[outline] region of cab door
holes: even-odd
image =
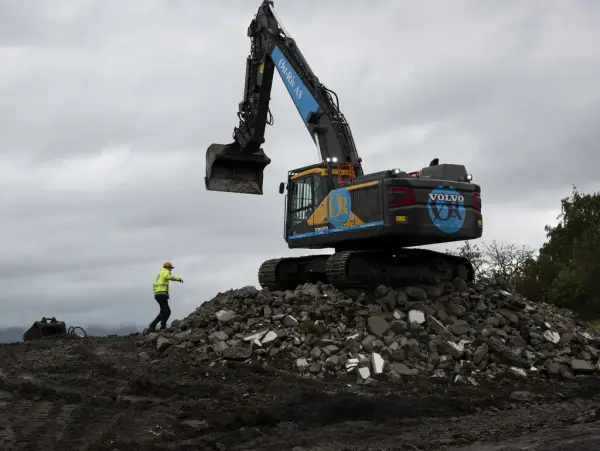
[[[286,233],[287,237],[300,234],[308,233],[314,229],[314,225],[308,223],[315,208],[315,174],[310,174],[288,182],[288,211],[286,225]]]

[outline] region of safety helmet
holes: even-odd
[[[166,261],[163,263],[163,267],[169,269],[173,269],[174,267],[170,261]]]

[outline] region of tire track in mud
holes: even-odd
[[[300,445],[305,451],[436,450],[479,443],[503,441],[507,437],[526,437],[549,424],[557,429],[568,427],[582,411],[588,411],[599,401],[600,387],[598,379],[579,379],[556,388],[531,382],[499,381],[476,388],[452,384],[442,385],[426,379],[406,382],[396,387],[383,383],[373,387],[348,385],[346,381],[317,381],[298,378],[283,371],[253,365],[231,364],[214,368],[199,365],[192,354],[183,351],[153,362],[139,358],[134,340],[106,338],[0,347],[0,406],[10,428],[4,437],[18,439],[20,448],[28,451],[61,449],[79,451],[207,450],[232,451],[244,449],[287,450]],[[514,390],[529,390],[533,401],[521,403],[510,398]],[[485,450],[475,445],[455,451]],[[509,451],[501,448],[490,448],[490,451]],[[586,439],[581,434],[570,439]],[[3,425],[0,417],[0,441]],[[590,449],[582,446],[577,451]]]
[[[51,370],[47,371],[41,366],[26,365],[26,360],[22,354],[19,359],[15,359],[17,371],[5,372],[0,372],[0,393],[10,401],[4,402],[2,415],[6,418],[8,429],[4,435],[11,438],[10,449],[41,450],[65,449],[86,451],[100,449],[116,435],[116,431],[128,432],[128,420],[133,413],[131,407],[141,403],[153,404],[155,399],[140,400],[135,397],[117,396],[116,389],[128,385],[132,376],[129,372],[96,359],[86,359],[88,364],[82,374],[73,373],[79,366],[67,361],[60,365],[54,358]],[[39,353],[31,352],[29,358],[35,358],[38,364]],[[27,373],[18,371],[26,366]]]
[[[46,385],[42,380],[29,378],[3,378],[2,390],[13,399],[4,406],[4,414],[10,426],[17,449],[36,450],[68,449],[86,451],[98,449],[115,437],[119,430],[128,432],[127,422],[134,413],[131,407],[137,404],[136,399],[112,399],[104,397],[94,399],[90,395],[52,384]],[[78,397],[80,402],[73,402]]]

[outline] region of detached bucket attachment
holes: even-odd
[[[65,323],[62,321],[57,321],[54,317],[49,320],[43,317],[41,321],[34,322],[32,326],[24,333],[23,337],[23,341],[28,341],[38,339],[48,336],[55,335],[66,335],[67,331]]]
[[[261,148],[255,153],[245,153],[237,142],[225,145],[213,143],[208,149],[206,155],[206,171],[205,184],[207,190],[263,195],[263,170],[271,161]]]

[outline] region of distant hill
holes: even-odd
[[[88,336],[101,336],[117,334],[118,335],[126,335],[141,331],[141,328],[134,325],[124,326],[120,327],[96,325],[91,325],[89,326],[83,326]],[[21,342],[23,334],[27,329],[23,328],[11,327],[13,328],[0,329],[0,343],[4,343]]]

